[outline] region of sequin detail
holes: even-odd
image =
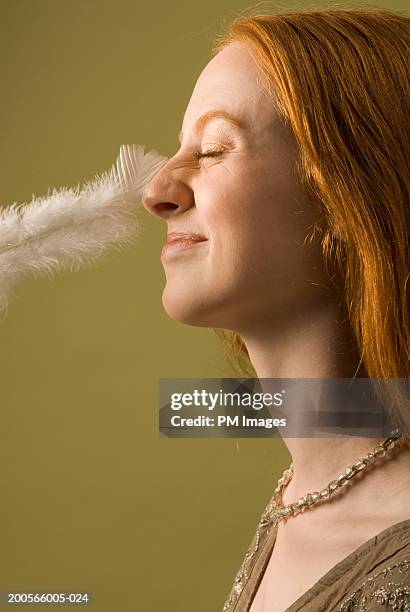
[[[372,612],[380,609],[393,610],[404,612],[410,612],[410,559],[405,559],[376,573],[371,576],[364,582],[350,595],[344,600],[336,612]],[[379,578],[384,579],[392,577],[400,582],[390,582],[380,585],[369,593],[368,590],[374,587],[373,582]]]
[[[273,496],[262,515],[254,537],[242,563],[240,568],[235,577],[233,586],[223,608],[223,612],[233,612],[236,605],[246,583],[254,567],[258,556],[257,554],[265,543],[271,531],[276,524],[276,514],[275,512],[277,504]]]

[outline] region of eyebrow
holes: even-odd
[[[194,132],[197,136],[202,132],[206,124],[212,120],[217,119],[222,119],[229,123],[233,124],[237,128],[245,132],[246,128],[245,123],[227,111],[222,109],[213,109],[208,111],[199,117],[196,122],[194,126]],[[183,138],[183,133],[181,130],[178,134],[178,139],[181,143]]]

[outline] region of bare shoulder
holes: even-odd
[[[353,498],[336,509],[336,505],[332,512],[325,506],[318,508],[316,513],[305,513],[282,524],[278,531],[278,544],[282,543],[287,550],[301,550],[301,544],[304,550],[309,551],[309,555],[315,554],[319,557],[342,558],[354,551],[362,545],[390,528],[395,528],[400,523],[408,521],[407,529],[410,534],[410,496],[406,493],[398,503],[387,503],[383,506],[375,507],[372,503],[358,505]]]

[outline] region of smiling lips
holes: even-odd
[[[167,235],[167,240],[161,252],[161,257],[172,251],[184,249],[191,247],[199,243],[207,241],[207,238],[197,233],[177,232],[172,232]]]

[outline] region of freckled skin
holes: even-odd
[[[199,76],[185,113],[182,128],[184,135],[182,146],[151,180],[144,202],[146,210],[166,220],[168,231],[197,231],[210,239],[194,251],[189,249],[163,261],[167,281],[162,297],[165,310],[173,319],[192,325],[228,328],[244,332],[250,320],[263,322],[267,318],[281,327],[285,318],[297,316],[298,304],[303,303],[305,308],[314,308],[322,293],[317,287],[328,284],[318,243],[311,246],[302,244],[318,216],[318,209],[309,199],[296,174],[297,145],[293,136],[280,119],[260,82],[260,76],[246,45],[233,42],[210,61]],[[198,117],[213,108],[223,108],[247,123],[246,134],[217,118],[205,127],[202,136],[195,137],[193,127]],[[195,150],[204,151],[215,146],[227,148],[221,156],[197,161],[192,157]],[[316,290],[312,293],[312,283],[316,283]]]

